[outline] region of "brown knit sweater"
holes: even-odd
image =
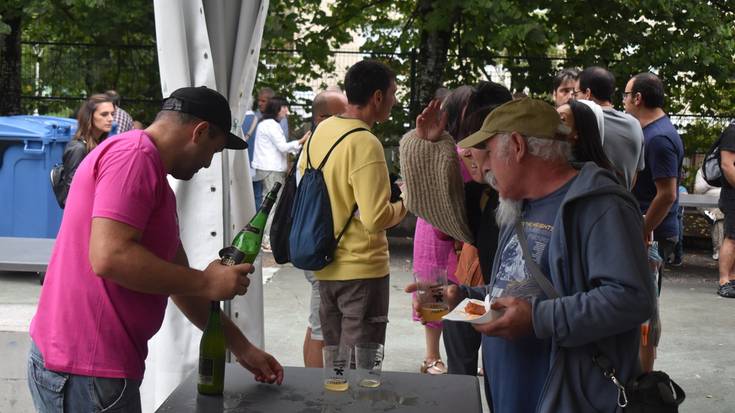
[[[466,210],[464,192],[458,157],[452,137],[446,131],[436,143],[415,137],[415,129],[405,134],[401,140],[399,149],[401,173],[405,186],[403,196],[407,209],[428,222],[434,227],[457,240],[469,243],[473,242],[472,233],[469,228]]]

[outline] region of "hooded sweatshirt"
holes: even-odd
[[[554,299],[535,298],[532,302],[532,318],[534,334],[537,338],[551,340],[549,371],[536,409],[538,413],[595,412],[614,412],[623,411],[617,405],[617,388],[591,360],[596,346],[610,360],[620,382],[627,383],[641,373],[638,357],[640,324],[650,318],[655,305],[655,288],[647,264],[646,249],[643,242],[642,218],[635,198],[620,185],[612,173],[586,162],[566,193],[554,223],[548,246],[549,278],[561,297]],[[484,288],[464,289],[472,298],[482,298],[491,291],[500,263],[499,254],[515,232],[513,226],[502,227],[491,283]],[[498,413],[511,412],[511,406],[496,406]]]

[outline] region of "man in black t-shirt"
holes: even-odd
[[[719,203],[719,207],[725,216],[724,225],[724,239],[720,249],[719,266],[719,282],[718,295],[728,298],[735,298],[735,175],[735,121],[727,127],[723,133],[720,145],[721,165],[723,177]]]

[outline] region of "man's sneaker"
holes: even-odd
[[[719,286],[717,293],[719,296],[727,298],[735,298],[735,281],[729,281],[729,282]]]
[[[683,265],[683,260],[680,258],[674,258],[673,260],[669,262],[669,266],[670,265],[674,267],[679,267]]]

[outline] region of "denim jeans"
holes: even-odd
[[[678,221],[678,226],[679,230],[676,244],[675,245],[673,255],[674,253],[673,262],[681,262],[683,257],[683,234],[684,230],[683,217],[683,208],[680,207],[677,215]]]
[[[262,180],[260,181],[253,181],[253,186],[255,205],[256,209],[259,208],[262,202],[263,195],[262,192],[263,186],[263,182]]]
[[[31,348],[28,360],[28,384],[35,408],[40,413],[59,413],[63,412],[84,413],[88,412],[133,413],[141,413],[141,406],[139,387],[141,382],[137,380],[116,378],[107,378],[83,376],[53,371],[45,368],[43,358],[35,343],[31,342]]]

